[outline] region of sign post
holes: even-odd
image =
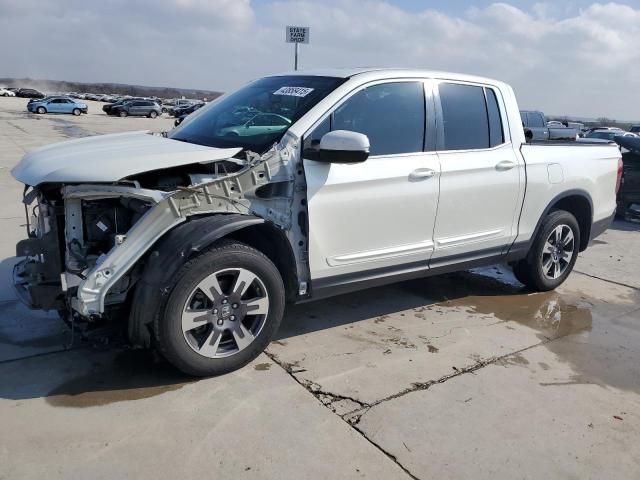
[[[298,44],[302,43],[309,44],[310,27],[286,26],[286,43],[295,43],[294,58],[294,68],[297,72],[298,66]]]

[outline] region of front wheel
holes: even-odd
[[[38,107],[37,110],[36,110],[38,114],[45,114],[47,111],[45,107]]]
[[[119,116],[122,118],[129,116],[127,115],[129,114],[125,111],[123,110],[119,112]]]
[[[176,276],[176,282],[161,313],[155,321],[154,332],[159,350],[168,361],[187,374],[197,376],[221,375],[242,367],[258,356],[266,347],[277,330],[283,315],[285,302],[284,287],[280,274],[272,262],[260,252],[242,243],[229,241],[222,241],[184,265]]]
[[[580,240],[580,229],[577,221],[571,213],[561,210],[557,210],[550,213],[544,218],[537,235],[526,258],[518,262],[513,269],[516,278],[526,286],[535,291],[547,291],[555,289],[564,282],[574,267],[579,252]]]
[[[74,116],[80,116],[81,114],[81,110],[77,108],[74,108],[72,112]]]

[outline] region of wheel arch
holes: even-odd
[[[553,198],[546,208],[538,221],[532,239],[536,238],[539,232],[543,219],[551,212],[555,210],[564,210],[572,214],[578,222],[580,230],[580,241],[579,250],[583,251],[587,248],[589,241],[593,219],[593,202],[588,192],[584,190],[576,189],[572,189],[564,192]]]
[[[175,275],[187,261],[207,249],[218,240],[229,238],[242,242],[258,250],[269,258],[275,265],[282,277],[288,297],[295,296],[297,282],[294,256],[289,242],[282,231],[262,218],[253,215],[231,214],[199,216],[177,226],[163,236],[147,253],[141,274],[134,288],[128,322],[128,337],[132,343],[144,346],[150,346],[151,338],[149,326],[160,312],[171,290]]]

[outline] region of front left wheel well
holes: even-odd
[[[280,273],[285,287],[287,301],[292,301],[296,298],[298,289],[298,282],[296,265],[290,242],[286,237],[283,231],[268,223],[251,225],[231,233],[225,237],[236,240],[252,247],[261,252],[272,261]]]

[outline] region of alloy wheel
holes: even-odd
[[[560,224],[553,229],[547,238],[543,248],[541,260],[542,264],[542,272],[546,278],[554,280],[563,275],[569,266],[575,252],[575,241],[572,229],[567,224]]]
[[[231,356],[243,350],[253,342],[265,325],[269,308],[269,297],[263,282],[256,274],[245,268],[233,268],[219,271],[209,275],[199,282],[187,298],[182,315],[182,329],[184,337],[191,349],[197,353],[209,358],[219,358]]]

